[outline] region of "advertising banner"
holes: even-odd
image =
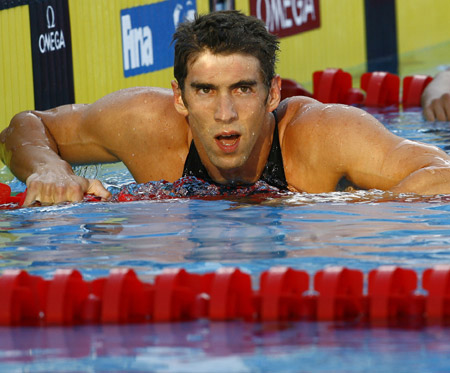
[[[31,41],[34,87],[35,109],[42,110],[65,104],[74,102],[74,87],[72,53],[68,0],[46,0],[30,3],[29,6]]]
[[[257,17],[265,22],[269,31],[274,34],[280,37],[284,37],[294,35],[320,27],[320,15],[319,0],[250,0],[250,14]]]
[[[128,77],[164,69],[173,66],[174,54],[174,47],[171,45],[173,34],[178,24],[186,19],[192,19],[196,11],[196,2],[189,0],[167,0],[162,2],[121,10],[120,14],[121,20],[123,65],[124,76]]]

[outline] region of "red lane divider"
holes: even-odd
[[[415,75],[413,76],[408,76],[404,77],[403,82],[403,87],[402,102],[403,108],[413,107],[417,107],[421,106],[421,96],[426,86],[434,79],[430,76],[424,75]]]
[[[161,275],[156,276],[155,280],[153,304],[152,308],[153,312],[153,320],[157,322],[165,322],[190,320],[207,317],[207,309],[209,298],[204,296],[209,288],[213,274],[200,275],[196,274],[191,274],[182,269],[177,268],[175,269],[165,269]]]
[[[426,317],[430,323],[449,322],[450,320],[450,265],[439,265],[433,268],[425,270],[422,279],[422,285],[424,289],[428,291],[428,295],[426,298]]]
[[[351,105],[352,104],[362,104],[364,97],[363,93],[359,90],[355,88],[352,88],[352,77],[349,73],[339,69],[330,68],[323,71],[317,71],[313,73],[313,97],[319,101],[326,103],[339,103]]]
[[[12,269],[5,270],[0,278],[0,325],[31,325],[36,324],[40,321],[46,300],[47,293],[45,281],[39,277],[30,275],[26,272],[22,270],[17,270]]]
[[[296,96],[302,96],[313,97],[313,95],[297,82],[293,80],[289,79],[282,79],[281,82],[281,98],[282,100],[289,97]]]
[[[53,280],[48,282],[47,291],[47,298],[45,310],[46,322],[50,325],[68,325],[83,321],[82,312],[83,302],[89,297],[89,288],[87,283],[83,281],[82,276],[77,270],[71,270],[61,269],[56,271]]]
[[[329,68],[324,70],[315,71],[312,78],[313,82],[313,94],[310,93],[295,81],[288,79],[282,79],[282,99],[296,95],[300,95],[312,97],[323,103],[338,103],[350,105],[357,105],[369,107],[380,107],[397,106],[402,104],[403,108],[421,107],[421,96],[425,87],[434,79],[430,76],[424,75],[417,75],[407,76],[403,78],[403,89],[400,101],[400,78],[396,74],[380,71],[364,73],[360,78],[360,88],[353,87],[351,74],[340,69],[336,68]]]
[[[259,305],[260,313],[260,319],[266,321],[285,320],[307,318],[312,318],[314,312],[308,312],[311,307],[307,308],[308,299],[304,299],[305,293],[309,288],[309,277],[307,273],[303,271],[299,271],[286,267],[276,267],[262,273],[260,279]]]
[[[250,275],[242,272],[238,269],[232,268],[220,268],[214,275],[211,283],[209,309],[209,319],[217,321],[222,321],[242,318],[246,320],[252,319],[254,313],[253,298]]]
[[[366,97],[364,103],[365,106],[374,107],[384,107],[394,105],[399,105],[400,78],[396,75],[385,72],[373,72],[362,74],[360,83],[361,87],[366,93]]]
[[[19,193],[14,196],[11,195],[11,190],[10,186],[6,184],[0,183],[0,209],[8,209],[17,208],[22,206],[25,200],[26,196],[26,191],[21,193]]]
[[[362,296],[363,284],[363,274],[361,271],[348,269],[343,267],[333,267],[317,272],[314,278],[314,289],[319,292],[317,308],[317,318],[319,321],[336,320],[346,320],[358,317],[363,313],[363,300]]]
[[[371,321],[375,324],[382,324],[421,317],[424,311],[424,297],[414,294],[417,288],[417,275],[413,270],[400,268],[393,266],[384,266],[369,272],[368,289],[368,293],[370,301],[369,312]]]
[[[0,325],[6,326],[21,325],[48,326],[53,325],[145,323],[152,322],[172,322],[202,319],[208,319],[214,321],[241,320],[261,322],[286,320],[363,322],[372,325],[392,326],[401,325],[448,325],[450,321],[450,265],[441,266],[424,270],[421,280],[422,289],[418,289],[419,277],[415,271],[393,266],[383,266],[364,275],[361,271],[342,267],[332,267],[320,270],[312,278],[306,272],[286,267],[275,267],[261,273],[258,290],[253,290],[251,276],[236,268],[222,268],[213,273],[192,274],[183,269],[166,269],[156,277],[153,284],[140,281],[134,270],[126,268],[112,269],[109,276],[86,282],[79,271],[66,269],[56,271],[52,280],[47,280],[20,270],[5,270],[0,277]],[[368,286],[365,294],[365,280]]]

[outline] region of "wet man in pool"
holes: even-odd
[[[181,24],[174,35],[175,45],[174,79],[171,90],[155,88],[132,88],[113,93],[89,105],[67,105],[47,111],[30,111],[17,114],[1,135],[2,159],[19,179],[26,181],[28,189],[25,205],[35,202],[50,203],[81,200],[86,192],[106,199],[111,195],[99,181],[75,176],[70,165],[123,161],[138,183],[164,179],[172,182],[185,175],[192,175],[221,184],[251,184],[261,179],[280,188],[315,193],[334,191],[343,177],[359,188],[430,194],[450,193],[450,157],[436,147],[402,139],[389,132],[372,116],[358,109],[341,105],[325,105],[306,97],[295,97],[280,102],[280,78],[274,71],[278,46],[276,38],[268,32],[261,21],[234,11],[202,15],[192,22]]]

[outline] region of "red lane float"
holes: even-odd
[[[46,302],[47,295],[46,282],[41,278],[37,276],[33,276],[22,270],[8,269],[3,272],[0,278],[0,325],[33,325],[39,322],[43,314],[44,306]]]
[[[317,71],[313,73],[313,97],[323,103],[339,103],[351,105],[352,104],[361,104],[364,99],[363,93],[359,90],[352,87],[352,77],[349,73],[339,69],[330,68],[322,71]]]
[[[26,196],[26,191],[15,195],[11,195],[11,190],[10,186],[6,184],[0,183],[0,209],[9,209],[18,208],[22,206],[25,200]]]
[[[362,295],[363,285],[363,274],[361,271],[348,269],[343,267],[331,267],[317,272],[314,278],[314,288],[319,294],[317,304],[317,317],[318,321],[346,320],[358,317],[363,313],[363,299]]]
[[[421,96],[425,88],[433,79],[431,76],[423,75],[404,76],[403,83],[402,99],[400,102],[400,77],[391,73],[381,71],[364,73],[360,79],[360,89],[352,87],[352,76],[341,69],[330,68],[323,70],[313,72],[313,97],[323,103],[340,103],[350,105],[360,105],[368,107],[380,107],[397,106],[402,103],[403,108],[421,107]]]
[[[291,79],[288,79],[284,78],[282,79],[281,80],[281,100],[291,97],[296,96],[302,96],[313,97],[313,95],[297,82]]]
[[[235,319],[242,319],[249,320],[253,318],[255,310],[253,304],[253,295],[250,275],[246,274],[235,268],[221,268],[214,273],[209,294],[210,299],[209,308],[209,319],[216,321],[223,321]]]
[[[434,79],[430,76],[424,75],[415,75],[413,76],[408,76],[404,77],[403,82],[403,87],[402,102],[403,108],[416,107],[421,106],[421,96],[426,86]]]
[[[83,281],[81,273],[75,270],[65,269],[60,269],[55,272],[53,280],[48,282],[47,291],[47,300],[45,310],[46,321],[48,325],[68,325],[83,321],[82,312],[83,304],[89,295],[89,291],[88,284]]]
[[[157,322],[161,322],[184,321],[207,317],[207,306],[208,300],[204,296],[209,288],[213,274],[200,275],[196,274],[191,274],[183,269],[177,268],[172,269],[165,269],[162,274],[155,277],[154,294],[152,304],[153,316],[153,320]]]
[[[228,267],[222,268],[213,273],[192,274],[183,269],[167,269],[157,276],[153,284],[140,281],[133,269],[124,268],[112,269],[109,276],[86,282],[79,271],[65,269],[56,271],[52,279],[46,280],[38,276],[33,276],[22,270],[5,270],[0,277],[0,326],[27,325],[40,326],[90,324],[110,324],[174,322],[202,319],[214,321],[240,320],[260,322],[301,320],[306,321],[326,321],[355,322],[376,326],[421,325],[448,325],[450,320],[450,266],[440,266],[425,270],[422,275],[422,289],[418,289],[419,277],[415,271],[393,266],[383,266],[364,275],[361,271],[342,267],[332,267],[319,271],[312,277],[306,272],[286,267],[275,267],[261,273],[258,290],[253,290],[250,275],[236,268]],[[366,279],[367,287],[363,286]]]
[[[361,87],[366,93],[366,97],[364,103],[365,106],[372,107],[385,107],[393,105],[398,106],[399,104],[400,78],[396,75],[386,72],[370,72],[362,75],[360,83]]]
[[[422,279],[422,287],[428,292],[428,296],[426,298],[426,318],[431,323],[437,323],[441,322],[448,323],[450,320],[450,265],[439,265],[434,268],[425,270]]]
[[[368,294],[370,301],[369,310],[370,320],[375,324],[384,324],[390,322],[399,322],[406,319],[415,319],[421,317],[424,311],[424,300],[423,296],[414,294],[417,288],[417,275],[412,269],[404,269],[393,266],[384,266],[369,272],[368,289]]]
[[[287,267],[275,267],[262,273],[260,280],[260,291],[257,297],[259,301],[260,319],[266,321],[297,319],[305,317],[312,318],[314,312],[308,312],[312,307],[308,307],[308,299],[304,299],[304,294],[309,288],[309,277],[307,273],[303,271],[294,270]]]

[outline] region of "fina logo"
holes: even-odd
[[[155,56],[155,43],[166,42],[165,38],[169,38],[169,44],[173,32],[180,21],[194,18],[195,14],[195,5],[193,1],[189,0],[179,1],[167,1],[129,9],[122,11],[121,20],[122,35],[123,63],[124,71],[126,76],[152,71],[151,68],[159,64],[154,59],[160,56]],[[156,15],[157,20],[149,21],[151,15]],[[165,45],[163,49],[168,50],[169,45]],[[146,19],[147,24],[143,24],[142,19]],[[148,11],[149,17],[144,16]],[[173,21],[173,28],[169,26]],[[135,25],[140,22],[139,26]]]
[[[62,49],[66,47],[63,30],[51,31],[40,35],[38,43],[39,45],[39,49],[42,54],[53,51]],[[56,27],[55,20],[55,13],[53,8],[50,4],[46,10],[47,29],[50,30]]]

